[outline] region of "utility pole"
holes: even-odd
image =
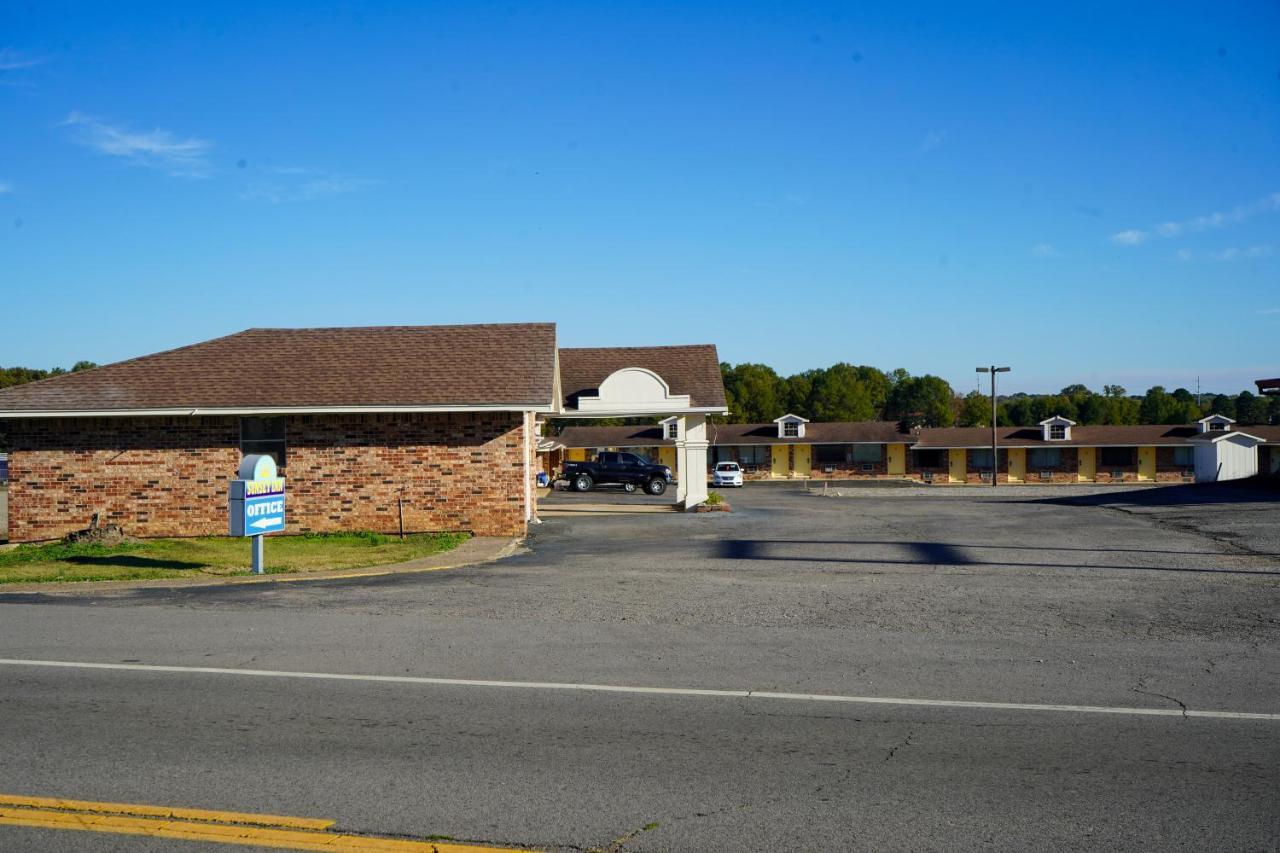
[[[992,365],[988,367],[976,367],[976,373],[990,373],[991,383],[991,434],[992,464],[991,483],[992,487],[996,487],[998,482],[998,452],[997,417],[996,374],[1004,372],[1011,372],[1011,367],[999,367]]]

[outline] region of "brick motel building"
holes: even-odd
[[[0,425],[9,443],[9,542],[54,540],[98,520],[140,537],[224,535],[228,532],[228,487],[244,454],[271,453],[288,481],[288,532],[398,531],[402,512],[406,532],[467,531],[479,535],[522,535],[536,511],[537,433],[545,417],[677,414],[695,434],[706,414],[724,411],[724,395],[714,346],[582,349],[557,349],[555,324],[495,324],[460,326],[251,330],[165,352],[0,390]],[[561,370],[571,377],[570,397],[561,396]]]

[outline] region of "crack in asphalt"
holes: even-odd
[[[891,747],[883,761],[887,763],[892,759],[900,749],[912,745],[912,739],[914,736],[914,731],[909,731],[903,741]]]

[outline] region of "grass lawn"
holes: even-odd
[[[225,576],[249,574],[251,544],[247,539],[224,537],[162,539],[128,542],[115,546],[68,544],[23,545],[0,552],[0,584],[14,583],[150,579],[216,575]],[[406,561],[453,549],[468,538],[467,534],[413,534],[404,538],[368,533],[267,536],[265,551],[266,573],[296,573],[364,567]]]

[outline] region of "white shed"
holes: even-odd
[[[1258,473],[1258,445],[1264,443],[1264,439],[1236,430],[1226,429],[1215,429],[1198,434],[1189,440],[1194,446],[1195,476],[1198,483],[1215,482],[1252,477]]]

